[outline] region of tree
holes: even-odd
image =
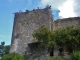
[[[4,51],[5,53],[3,54],[9,54],[10,46],[11,45],[6,45],[8,46],[4,46]]]
[[[57,45],[61,46],[62,48],[64,46],[67,33],[68,32],[64,32],[64,29],[60,28],[56,30],[55,33],[55,38]]]
[[[5,42],[1,42],[0,49],[0,56],[3,56],[4,54],[4,48]]]
[[[4,46],[5,44],[4,40],[2,43],[1,41],[1,45]]]
[[[76,27],[70,26],[72,27],[66,27],[65,29],[61,28],[57,29],[55,32],[55,38],[57,45],[61,46],[62,47],[66,46],[70,53],[74,50],[76,50],[80,48],[79,46],[80,42],[80,27]]]
[[[10,49],[10,45],[5,46],[5,42],[1,42],[0,49],[0,55],[1,57],[6,54],[8,54]]]
[[[49,30],[46,26],[41,26],[41,27],[33,32],[33,37],[37,39],[38,41],[42,43],[43,46],[48,47],[49,51],[53,53],[50,54],[53,55],[54,45],[57,43],[55,43],[53,31]]]
[[[70,36],[71,37],[67,40],[66,41],[65,43],[69,43],[66,45],[70,48],[67,48],[73,50],[71,52],[75,50],[78,50],[79,46],[79,42],[80,38],[79,40],[80,34],[80,27],[69,27],[67,28],[66,28],[68,32],[68,33]]]
[[[5,42],[1,42],[0,47],[0,49],[3,49],[5,44]]]
[[[49,30],[49,29],[44,26],[41,26],[41,27],[33,32],[33,37],[35,38],[40,42],[42,42],[42,45],[46,46],[46,48],[47,46],[51,53],[53,50],[55,49],[53,49],[55,44],[56,44],[62,48],[64,49],[65,46],[67,50],[69,50],[70,53],[76,50],[80,50],[80,27],[75,27],[71,26],[67,27],[64,29],[65,28],[60,28],[54,31]]]

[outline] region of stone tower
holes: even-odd
[[[51,29],[51,26],[53,19],[50,7],[47,7],[43,9],[38,9],[36,10],[23,12],[15,13],[14,22],[13,29],[12,38],[10,52],[11,53],[15,52],[20,54],[24,55],[26,51],[26,47],[27,48],[29,43],[32,43],[34,38],[33,38],[32,34],[34,31],[35,30],[39,28],[40,26],[44,25],[50,29]]]

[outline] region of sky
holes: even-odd
[[[12,30],[13,28],[14,14],[16,12],[22,11],[23,12],[28,9],[29,10],[37,9],[37,7],[40,7],[41,9],[46,7],[47,5],[51,5],[52,15],[53,13],[54,17],[55,20],[59,18],[64,18],[73,17],[80,16],[80,10],[79,12],[80,8],[80,4],[79,6],[80,2],[80,0],[0,0],[0,42],[5,41],[6,46],[7,45],[10,45],[11,44]]]

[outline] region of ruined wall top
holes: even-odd
[[[55,21],[54,21],[53,25],[54,23],[54,30],[58,29],[59,28],[66,28],[68,26],[80,26],[80,17],[69,17],[71,18],[67,18],[59,19]]]
[[[20,15],[18,14],[30,13],[37,11],[45,11],[43,10],[48,11],[46,10],[51,11],[51,6],[47,6],[43,9],[42,9],[38,7],[37,9],[29,10],[31,11],[27,10],[25,11],[27,12],[18,11],[20,12],[16,12],[13,14],[18,15],[16,14]]]
[[[64,21],[71,20],[79,20],[80,18],[80,17],[71,17],[67,18],[64,18],[56,20],[55,22],[58,21],[63,21],[66,20]]]

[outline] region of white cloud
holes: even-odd
[[[80,9],[80,7],[78,7],[80,3],[79,1],[80,1],[80,0],[42,0],[40,2],[40,6],[46,7],[44,6],[49,5],[53,6],[52,7],[52,9],[59,9],[60,11],[59,16],[63,16],[61,17],[65,18],[78,16],[80,15],[79,11]],[[76,3],[75,4],[75,2],[76,2]],[[76,8],[75,9],[75,7],[76,7]]]
[[[52,7],[52,9],[56,9],[62,5],[66,0],[41,0],[40,2],[40,6],[46,7],[44,6],[49,5],[53,6]]]
[[[61,16],[65,18],[71,17],[75,17],[76,15],[76,13],[74,11],[74,4],[73,6],[74,2],[73,0],[66,0],[68,1],[64,2],[64,4],[58,8],[60,11],[59,16]]]

